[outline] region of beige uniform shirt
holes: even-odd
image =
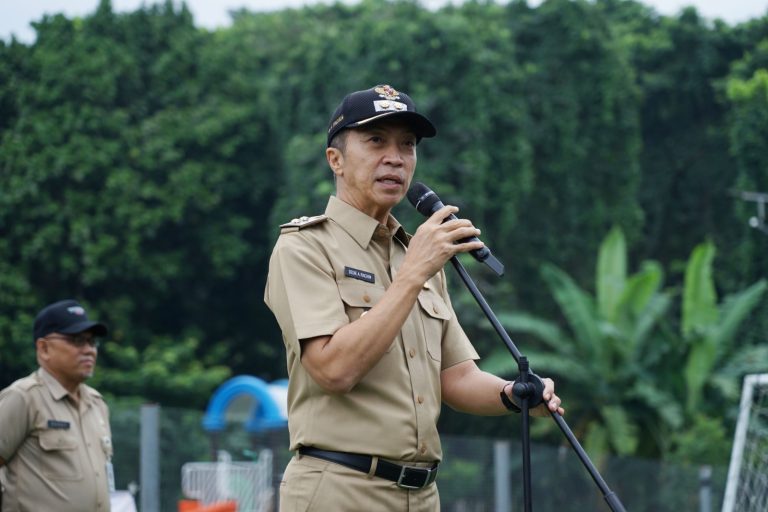
[[[393,460],[440,461],[442,453],[436,425],[441,407],[440,373],[444,368],[479,357],[459,325],[448,296],[444,272],[440,272],[427,281],[402,329],[382,358],[352,390],[345,394],[329,394],[314,382],[300,362],[300,340],[334,333],[340,328],[357,319],[380,300],[395,276],[405,254],[408,238],[399,223],[390,215],[387,227],[335,197],[331,197],[324,216],[284,226],[271,257],[265,299],[280,325],[286,349],[289,376],[288,397],[288,416],[291,450],[303,446],[373,455]]]
[[[4,488],[2,512],[101,512],[110,510],[107,464],[112,454],[111,435],[107,406],[98,392],[85,384],[80,385],[80,401],[75,402],[53,376],[41,368],[29,376],[19,380],[0,392],[0,456],[7,462],[0,470],[0,479]]]

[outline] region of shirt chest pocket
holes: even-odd
[[[83,478],[79,456],[78,443],[73,433],[65,430],[44,430],[39,433],[38,439],[41,451],[40,468],[43,475],[53,480],[79,480]]]
[[[339,293],[344,305],[345,311],[349,319],[350,323],[357,320],[376,304],[383,296],[386,290],[382,287],[355,280],[346,280],[338,282]],[[391,351],[394,343],[388,348],[387,352]]]
[[[418,301],[422,314],[421,316],[428,354],[435,361],[441,361],[442,340],[444,328],[444,323],[451,318],[451,311],[441,296],[430,288],[424,288],[418,296]]]

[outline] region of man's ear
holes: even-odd
[[[330,168],[334,174],[338,176],[342,175],[342,170],[343,168],[344,158],[343,154],[338,148],[330,147],[326,149],[326,158]]]
[[[47,341],[43,338],[38,338],[35,343],[36,345],[36,351],[39,357],[47,356],[48,351],[49,347]]]

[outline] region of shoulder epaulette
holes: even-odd
[[[327,220],[327,215],[318,215],[310,217],[304,216],[292,219],[290,222],[280,225],[281,231],[283,233],[295,231],[314,225],[321,223]]]
[[[23,378],[16,381],[13,386],[20,390],[27,391],[35,387],[44,385],[34,377],[34,374],[31,375]]]

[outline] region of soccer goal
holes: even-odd
[[[743,384],[739,415],[734,439],[727,480],[722,512],[768,512],[768,374],[754,374],[745,376]]]

